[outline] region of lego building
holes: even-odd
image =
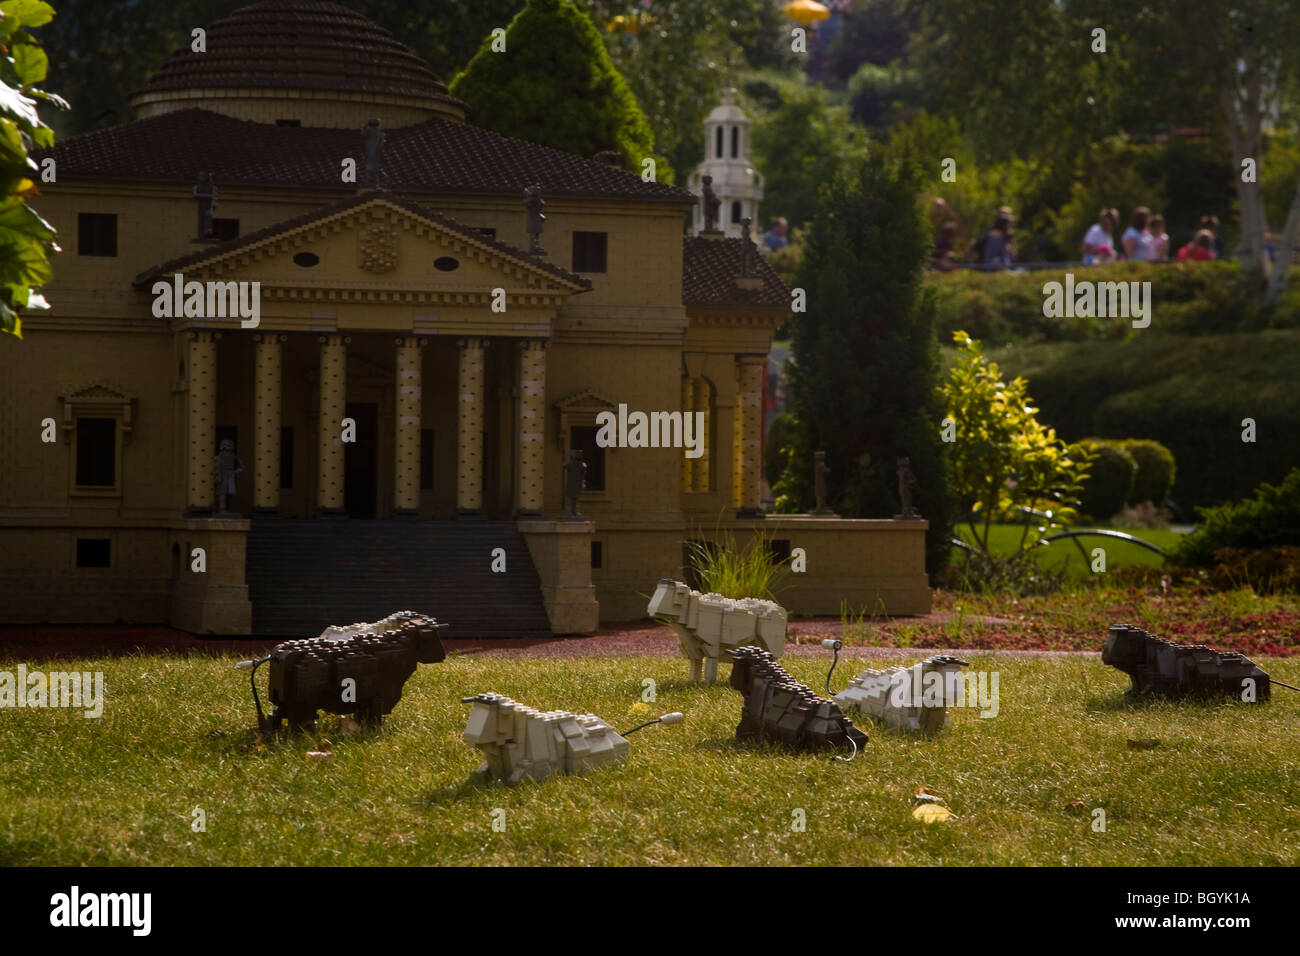
[[[48,313],[24,317],[25,339],[0,341],[0,622],[165,622],[200,633],[299,634],[416,606],[452,623],[452,637],[591,632],[599,620],[640,619],[657,580],[681,575],[684,540],[729,529],[742,541],[761,525],[781,546],[807,548],[809,569],[782,598],[792,610],[838,613],[840,599],[905,614],[928,610],[921,522],[759,517],[762,374],[773,331],[789,309],[789,293],[747,239],[684,236],[693,194],[590,159],[481,130],[426,64],[373,23],[340,5],[309,0],[267,0],[208,26],[205,53],[175,52],[133,96],[134,121],[71,138],[35,157],[57,171],[33,205],[60,233]],[[663,413],[663,441],[602,445],[597,424],[602,414]],[[578,448],[588,467],[577,520],[565,516],[564,462]],[[671,414],[704,420],[699,456],[675,446]],[[545,224],[524,192],[539,186]]]

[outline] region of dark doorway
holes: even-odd
[[[363,519],[373,519],[377,517],[378,470],[378,406],[374,403],[347,403],[345,415],[355,422],[355,441],[344,443],[345,451],[344,477],[345,481],[344,498],[344,507],[350,518]]]

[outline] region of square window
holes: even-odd
[[[597,444],[596,438],[598,431],[595,426],[573,426],[570,430],[570,448],[581,451],[587,467],[585,475],[585,492],[605,492],[605,449]]]
[[[221,241],[226,241],[238,238],[240,220],[235,218],[212,218],[212,233],[211,238]]]
[[[607,269],[607,232],[573,232],[573,271],[579,273],[605,273]]]
[[[80,417],[76,419],[76,443],[75,482],[78,487],[89,488],[114,488],[117,483],[117,469],[116,454],[117,448],[116,419]]]
[[[591,569],[601,569],[603,566],[603,542],[593,540],[591,543]]]
[[[485,238],[494,240],[496,238],[497,232],[496,228],[492,227],[478,227],[476,231],[483,235]]]
[[[76,564],[77,568],[107,568],[111,566],[111,539],[89,538],[77,538]]]
[[[117,257],[117,214],[78,213],[78,256]]]

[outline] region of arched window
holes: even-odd
[[[733,126],[731,129],[731,157],[736,159],[739,155],[739,135],[740,131],[738,126]]]
[[[733,201],[731,205],[731,222],[735,224],[740,224],[742,217],[742,205],[740,201]]]
[[[716,130],[715,140],[716,144],[715,150],[717,158],[723,158],[723,130],[720,125]]]

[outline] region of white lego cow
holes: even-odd
[[[847,714],[856,711],[892,727],[925,733],[932,733],[951,723],[945,706],[956,699],[949,689],[968,663],[949,656],[935,656],[908,667],[894,667],[880,670],[868,668],[859,673],[845,690],[835,695],[835,700]]]
[[[726,650],[748,645],[757,645],[778,658],[783,652],[786,635],[787,612],[775,602],[751,598],[729,599],[715,593],[703,594],[674,579],[660,579],[648,607],[648,615],[669,623],[676,631],[682,652],[690,661],[690,678],[694,683],[700,680],[702,663],[705,679],[710,682],[716,680],[718,663]]]
[[[500,780],[512,785],[526,778],[540,780],[554,775],[583,773],[604,765],[623,765],[628,758],[629,742],[606,722],[592,714],[577,715],[564,711],[541,712],[494,692],[463,699],[474,704],[463,737],[465,742],[483,751],[485,759],[475,773],[483,781]]]

